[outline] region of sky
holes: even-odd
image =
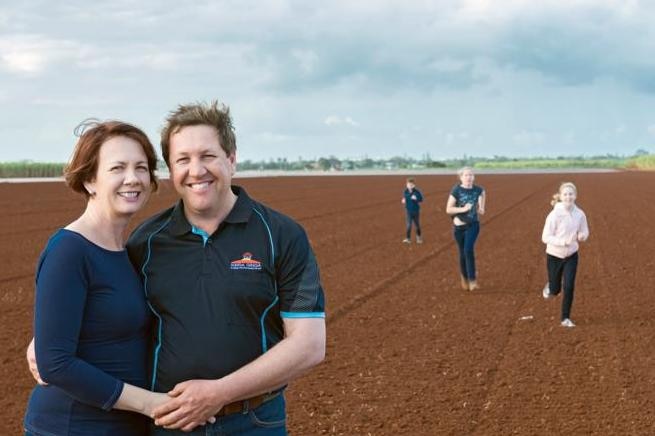
[[[468,156],[561,156],[613,154],[630,156],[639,149],[655,151],[655,2],[631,0],[432,0],[331,0],[214,0],[18,1],[0,0],[0,161],[32,160],[64,162],[69,158],[76,139],[72,131],[84,118],[121,119],[143,128],[157,146],[164,117],[179,104],[217,99],[229,106],[235,125],[239,160],[304,159],[332,156],[348,158],[407,156],[446,159]]]

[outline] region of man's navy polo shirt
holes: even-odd
[[[148,219],[133,232],[128,241],[127,246],[132,263],[142,275],[147,299],[158,320],[154,339],[152,388],[157,391],[168,391],[180,382],[191,379],[217,379],[235,371],[260,356],[284,337],[282,318],[324,317],[324,297],[317,264],[305,232],[295,221],[251,199],[241,187],[232,186],[237,200],[232,210],[212,236],[192,226],[185,217],[182,202]]]

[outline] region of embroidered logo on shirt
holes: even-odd
[[[235,260],[231,262],[230,267],[231,270],[262,270],[262,265],[260,261],[252,259],[253,255],[249,252],[244,252],[240,260]]]

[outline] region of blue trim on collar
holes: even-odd
[[[203,241],[203,246],[207,246],[206,245],[209,239],[209,234],[205,231],[204,230],[192,225],[191,231],[194,234],[202,237]]]

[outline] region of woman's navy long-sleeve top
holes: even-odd
[[[111,251],[97,246],[76,232],[61,229],[51,237],[39,260],[36,276],[36,295],[34,321],[35,350],[38,368],[42,379],[49,385],[36,387],[31,394],[24,422],[26,430],[39,434],[70,435],[99,435],[110,434],[133,435],[145,434],[146,418],[138,414],[111,409],[121,394],[124,382],[141,387],[147,387],[147,358],[151,321],[141,282],[130,262],[126,251]]]

